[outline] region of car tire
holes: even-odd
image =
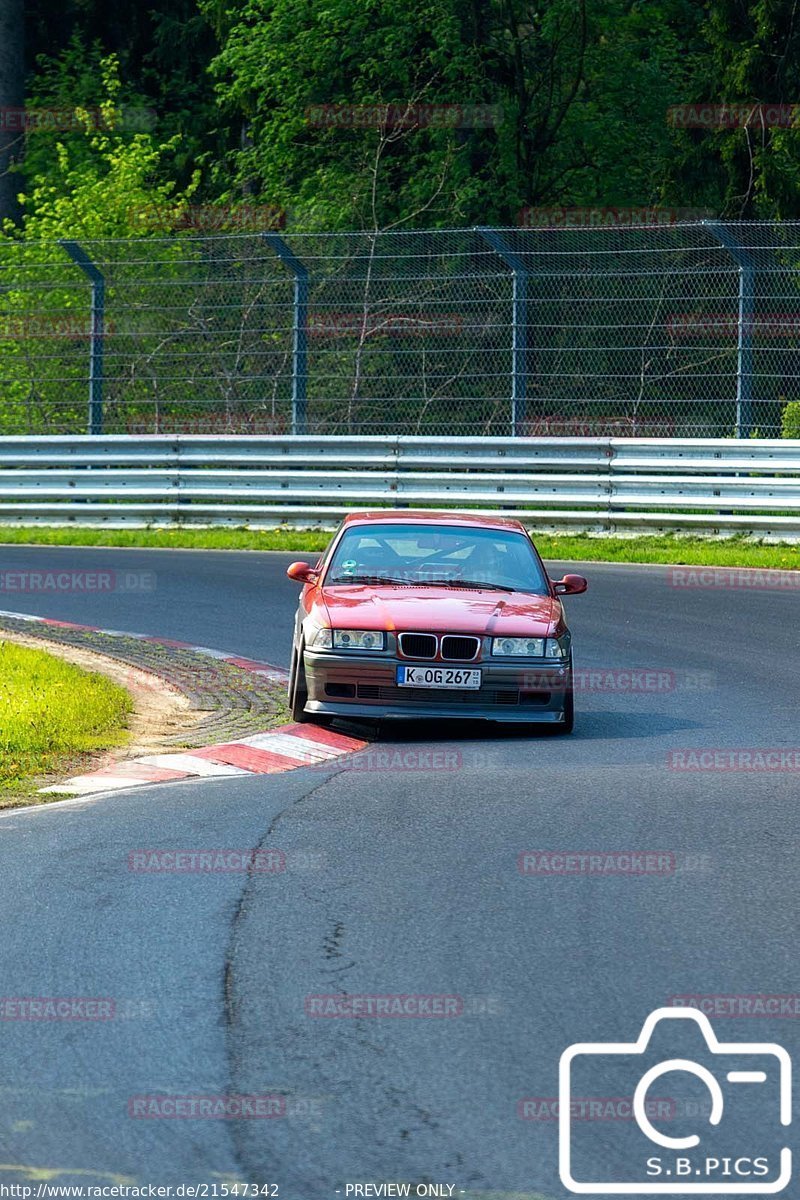
[[[303,660],[304,646],[302,640],[299,648],[293,651],[288,689],[290,713],[293,721],[297,723],[307,723],[311,718],[305,711],[305,707],[308,697]]]

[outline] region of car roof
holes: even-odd
[[[521,521],[511,517],[506,518],[467,513],[419,510],[394,509],[351,513],[344,518],[344,526],[367,524],[424,524],[436,526],[449,526],[456,525],[468,527],[503,529],[515,532],[521,532],[527,536],[527,531]]]

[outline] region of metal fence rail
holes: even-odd
[[[121,240],[26,243],[0,237],[0,434],[163,433],[467,436],[780,436],[783,409],[800,398],[800,223],[737,223],[708,220],[667,226],[434,230],[378,233],[302,234],[284,231],[204,237],[177,234]]]
[[[96,527],[243,526],[254,528],[333,528],[344,514],[354,509],[449,508],[518,516],[532,529],[600,532],[691,529],[716,533],[746,532],[800,541],[800,440],[560,438],[485,438],[245,436],[103,436],[0,437],[0,524]]]

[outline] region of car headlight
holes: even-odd
[[[333,649],[348,649],[364,651],[383,651],[385,647],[385,635],[382,631],[344,630],[333,630]]]
[[[329,628],[319,628],[310,643],[311,647],[317,649],[332,649],[332,630]]]
[[[561,660],[567,658],[569,654],[569,635],[564,635],[560,638],[518,638],[514,637],[492,638],[492,656],[507,657],[544,657],[548,659]]]
[[[542,657],[545,652],[545,638],[524,638],[504,637],[492,639],[492,656],[515,656]]]
[[[546,639],[547,645],[545,653],[546,657],[550,659],[566,659],[569,655],[570,640],[569,635],[563,635],[559,638],[550,638]]]

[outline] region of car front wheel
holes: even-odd
[[[309,717],[304,710],[308,697],[303,658],[304,647],[301,640],[300,647],[293,652],[288,689],[290,711],[293,722],[304,723],[309,721]]]

